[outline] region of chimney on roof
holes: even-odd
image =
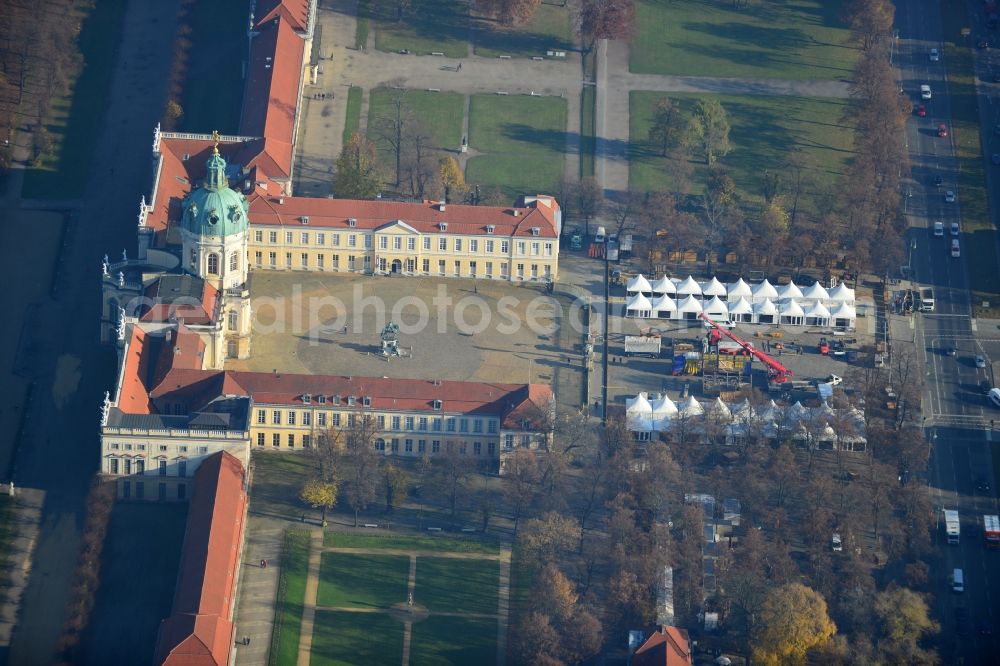
[[[446,208],[446,203],[441,201],[438,205],[438,210],[441,212],[445,212]]]
[[[516,209],[512,209],[512,214],[514,217],[518,217],[520,216],[520,212],[519,210],[515,208]]]
[[[284,197],[278,197],[278,201],[276,202],[280,205],[283,205],[284,199]]]

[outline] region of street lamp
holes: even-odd
[[[917,243],[916,239],[912,238],[909,247],[908,271],[908,275],[911,280],[915,279],[912,265],[912,260],[913,250],[916,249]]]

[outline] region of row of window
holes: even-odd
[[[206,270],[208,275],[219,275],[220,269],[220,255],[214,252],[207,255]],[[239,270],[240,261],[239,252],[232,252],[229,256],[229,272],[235,272]],[[189,251],[189,267],[196,272],[198,268],[198,250],[192,247]]]
[[[131,443],[125,443],[111,442],[109,445],[110,450],[141,451],[146,451],[146,444],[140,443],[134,445]],[[184,454],[189,452],[189,449],[193,449],[199,454],[208,454],[208,445],[200,445],[196,447],[189,447],[189,445],[177,445],[177,453]],[[161,444],[158,447],[158,453],[168,453],[168,445]]]
[[[436,417],[392,415],[388,417],[382,413],[375,416],[379,430],[403,430],[461,432],[497,434],[499,422],[495,419],[455,417]],[[338,427],[345,423],[349,426],[354,426],[354,414],[347,414],[347,419],[342,419],[341,413],[316,410],[307,410],[257,409],[256,424],[263,425],[313,426],[313,413],[315,413],[316,426],[321,427],[333,426]],[[311,402],[312,398],[303,396],[303,402]],[[326,396],[315,396],[325,401]]]
[[[374,450],[383,453],[387,452],[395,454],[401,452],[423,454],[427,452],[427,440],[423,439],[416,440],[408,438],[401,440],[397,438],[386,440],[382,438],[377,438],[374,444]],[[287,448],[296,448],[297,443],[303,448],[311,448],[313,441],[311,435],[302,435],[297,439],[295,433],[287,433],[283,440],[282,435],[278,433],[271,434],[270,439],[265,433],[257,433],[256,444],[258,448],[266,447],[269,440],[272,448],[281,448],[284,441]],[[430,440],[430,452],[435,455],[441,451],[441,440]],[[472,449],[473,455],[479,456],[483,454],[483,446],[481,442],[472,442]],[[468,442],[461,441],[456,444],[459,452],[464,455],[468,453]],[[486,447],[487,455],[496,456],[496,443],[488,442]],[[513,448],[513,436],[508,436],[509,442],[505,442],[505,447],[508,451]],[[528,446],[531,438],[525,437],[524,445]]]
[[[146,465],[144,459],[120,458],[113,457],[108,459],[108,473],[115,475],[142,475],[146,474]],[[168,461],[160,459],[156,461],[156,466],[155,470],[158,476],[167,476],[168,466]],[[179,460],[177,463],[177,477],[186,477],[188,469],[186,460]],[[207,450],[203,451],[199,449],[199,453],[207,453]]]
[[[373,244],[372,235],[344,234],[346,245],[341,245],[341,233],[311,232],[299,232],[299,245],[327,246],[327,236],[329,235],[330,247],[358,247],[358,235],[363,238],[363,248],[371,249]],[[439,252],[453,251],[457,253],[466,252],[475,254],[480,252],[480,239],[448,236],[439,236],[436,241],[430,236],[423,236],[419,243],[424,251],[431,251],[435,244]],[[380,250],[401,250],[416,251],[419,241],[415,236],[387,235],[379,235],[378,246]],[[555,246],[553,242],[515,241],[516,255],[526,256],[554,256]],[[486,239],[482,243],[483,251],[488,254],[498,253],[505,256],[510,253],[511,241]],[[279,231],[267,231],[267,243],[273,245],[278,243]],[[295,232],[287,231],[284,234],[284,245],[295,245]],[[255,230],[254,241],[258,244],[264,244],[265,234],[264,230]]]
[[[291,268],[309,269],[314,267],[319,270],[339,270],[345,267],[342,263],[340,254],[327,255],[320,253],[300,253],[297,258],[293,252],[284,252],[283,263],[279,264],[279,254],[273,251],[268,252],[266,258],[263,251],[254,251],[254,261],[257,268]],[[508,262],[498,262],[499,274],[494,271],[494,262],[490,261],[483,262],[484,273],[479,274],[480,264],[475,260],[453,260],[450,273],[447,260],[439,259],[436,264],[436,271],[439,276],[474,277],[481,275],[488,278],[498,274],[502,278],[508,278]],[[417,258],[408,258],[404,260],[379,257],[377,261],[377,271],[382,272],[396,272],[417,273]],[[548,264],[533,264],[515,263],[514,268],[514,276],[521,279],[529,277],[534,279],[551,277],[552,267]],[[346,271],[359,271],[359,263],[355,255],[347,255]],[[431,274],[432,260],[425,258],[420,260],[421,272],[427,275]],[[372,258],[364,255],[360,268],[366,271],[372,270]]]
[[[132,482],[128,480],[123,480],[120,485],[122,499],[130,499],[133,493],[132,488]],[[135,481],[134,486],[135,499],[145,499],[145,483],[142,481]],[[167,501],[168,489],[167,484],[162,482],[158,484],[158,499],[161,501]],[[181,483],[176,486],[176,498],[182,501],[186,499],[186,484]]]

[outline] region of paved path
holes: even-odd
[[[317,607],[318,588],[321,563],[323,536],[322,530],[314,530],[311,535],[307,578],[305,587],[303,615],[300,627],[300,636],[297,659],[297,666],[309,666],[312,645],[315,614]]]
[[[410,653],[413,621],[405,621],[401,662],[402,666],[408,666],[410,659]],[[407,605],[412,608],[412,602],[414,597],[416,576],[416,563],[417,559],[415,555],[410,556],[408,581],[407,586]]]
[[[497,651],[497,665],[503,665],[507,663],[507,640],[509,621],[511,550],[505,549],[501,552],[498,596]]]

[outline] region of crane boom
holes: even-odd
[[[789,377],[793,375],[792,371],[768,355],[756,349],[751,343],[744,340],[718,324],[704,313],[700,313],[699,317],[713,327],[714,331],[727,337],[739,345],[742,349],[753,357],[759,359],[766,367],[769,378],[772,383],[781,383],[787,381]]]

